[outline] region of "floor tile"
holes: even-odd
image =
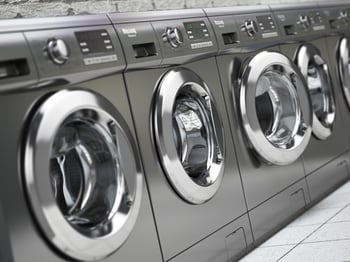
[[[330,219],[334,216],[339,212],[339,208],[319,209],[312,208],[305,213],[301,215],[301,216],[297,218],[288,225],[288,227],[302,226],[311,225],[320,225],[324,223]],[[349,221],[350,219],[350,212],[349,214]]]
[[[347,207],[342,210],[329,221],[329,223],[337,222],[341,222],[350,221],[350,206]]]
[[[335,208],[339,208],[339,210],[350,204],[350,195],[346,194],[345,193],[345,197],[344,194],[332,194],[317,204],[314,208],[315,209],[324,209]]]
[[[333,193],[332,194],[332,195],[345,194],[349,194],[350,196],[350,184],[349,182],[345,184],[340,187]]]
[[[350,240],[343,240],[341,241],[322,242],[312,243],[307,243],[299,245],[289,253],[279,260],[275,260],[273,259],[269,261],[292,262],[339,262],[350,261]]]
[[[320,226],[318,225],[310,225],[308,226],[292,227],[288,227],[284,228],[273,236],[263,243],[260,247],[274,246],[283,245],[290,245],[297,244],[301,242],[314,231]]]
[[[291,249],[295,246],[291,245],[289,246],[268,247],[260,247],[256,248],[253,252],[250,253],[240,260],[240,262],[267,262],[276,261],[289,251]]]
[[[327,241],[336,240],[349,239],[350,241],[350,222],[340,222],[338,223],[328,223],[324,225],[321,227],[309,237],[303,242],[312,242]],[[350,250],[350,245],[349,248]]]

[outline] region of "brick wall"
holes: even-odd
[[[143,11],[148,10],[180,9],[185,8],[208,7],[214,7],[240,5],[265,4],[269,3],[292,2],[291,3],[313,1],[311,0],[231,0],[0,0],[0,19],[8,18],[21,17],[55,16],[80,14],[81,13],[95,13],[118,12]]]

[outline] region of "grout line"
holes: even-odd
[[[319,226],[313,231],[302,240],[298,243],[292,248],[278,259],[277,261],[279,261],[285,257],[296,248],[304,241],[312,235],[329,221],[334,217],[337,215],[347,207],[350,205],[350,203],[346,205],[341,209],[337,212],[331,217]],[[311,241],[310,243],[312,243]]]
[[[337,239],[329,240],[321,240],[317,241],[307,242],[302,243],[303,245],[317,243],[326,243],[331,242],[344,241],[349,240],[350,242],[350,237],[348,238]]]

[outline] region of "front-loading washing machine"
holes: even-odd
[[[259,243],[276,230],[292,217],[301,212],[309,201],[303,166],[300,157],[310,140],[312,119],[311,107],[305,86],[299,71],[291,60],[279,52],[280,33],[275,20],[268,6],[249,7],[217,8],[205,10],[213,26],[219,44],[220,52],[217,59],[230,126],[235,146],[255,243]]]
[[[240,256],[252,242],[252,238],[240,176],[238,170],[233,143],[230,135],[226,111],[214,55],[218,52],[214,33],[202,9],[191,10],[151,12],[128,14],[111,14],[110,17],[119,35],[127,59],[127,67],[124,75],[149,190],[161,247],[165,261],[231,261]]]
[[[310,190],[311,200],[316,200],[333,188],[343,182],[348,177],[347,166],[347,161],[345,153],[348,149],[348,133],[343,122],[339,94],[341,91],[332,79],[330,71],[331,60],[328,54],[326,42],[326,37],[328,33],[328,29],[325,16],[318,7],[313,4],[302,4],[300,5],[276,5],[271,7],[280,28],[282,38],[281,51],[295,61],[305,80],[312,105],[313,113],[313,122],[312,127],[313,135],[303,155],[303,160],[308,183]],[[332,166],[337,166],[342,172],[329,171],[329,167],[323,167],[328,163]],[[321,169],[326,168],[326,172]]]
[[[163,261],[156,232],[153,216],[137,147],[130,110],[122,74],[125,62],[119,41],[107,16],[78,16],[72,17],[11,20],[0,21],[1,74],[0,79],[0,118],[2,123],[0,141],[2,149],[0,163],[2,170],[0,188],[0,247],[1,261],[15,262],[34,261]]]
[[[327,42],[330,59],[331,73],[333,76],[334,84],[338,89],[337,95],[339,96],[339,100],[338,104],[342,113],[342,117],[346,130],[350,130],[350,119],[349,115],[350,109],[350,90],[349,92],[350,84],[349,59],[349,43],[350,28],[349,30],[350,22],[350,4],[345,4],[343,1],[338,3],[326,4],[320,4],[320,7],[325,17],[326,22],[329,28],[329,37],[327,37]]]

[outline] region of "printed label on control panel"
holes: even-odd
[[[136,29],[134,28],[122,28],[122,30],[123,34],[127,35],[129,37],[136,37],[137,33]]]
[[[319,25],[317,26],[313,26],[313,30],[315,31],[319,31],[324,30],[326,29],[325,25]]]
[[[278,35],[278,33],[276,32],[270,32],[268,33],[264,33],[262,34],[262,38],[268,38],[277,37]]]
[[[220,28],[224,28],[225,24],[223,20],[214,20],[214,24]]]
[[[116,61],[118,60],[117,55],[114,54],[114,55],[101,56],[97,57],[86,58],[84,59],[84,63],[85,65],[89,65],[105,63]]]
[[[286,21],[286,16],[283,14],[278,14],[277,16],[279,20],[283,22]]]
[[[191,44],[191,48],[193,49],[197,49],[202,48],[209,47],[213,46],[213,42],[211,41],[206,41],[208,42],[193,43]]]

